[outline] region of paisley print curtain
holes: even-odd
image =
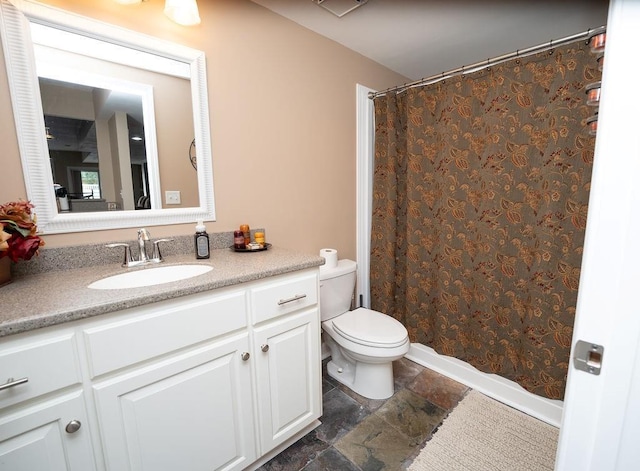
[[[375,161],[371,264],[372,308],[392,315],[407,327],[411,340],[434,348],[437,352],[464,360],[483,372],[498,374],[516,382],[533,393],[558,400],[564,396],[581,263],[595,138],[589,135],[585,120],[597,110],[586,105],[585,85],[600,79],[595,58],[582,41],[526,58],[519,58],[487,69],[375,99]]]

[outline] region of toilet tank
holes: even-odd
[[[319,270],[320,288],[320,299],[321,321],[330,319],[346,312],[350,309],[356,281],[356,262],[348,259],[338,260],[337,266],[332,268],[326,268],[322,265]]]

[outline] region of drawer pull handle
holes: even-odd
[[[269,345],[267,344],[263,344],[261,347],[261,351],[264,352],[268,352],[269,350]]]
[[[71,434],[77,432],[81,427],[81,422],[77,420],[72,420],[66,425],[65,430],[66,432]]]
[[[250,356],[251,355],[247,352],[243,352],[241,355],[241,359],[244,361],[245,361],[249,360]]]
[[[11,388],[28,382],[28,377],[25,377],[17,380],[15,380],[12,378],[8,378],[6,383],[0,385],[0,391],[3,390]]]
[[[283,305],[292,302],[302,299],[306,298],[307,295],[305,294],[298,294],[290,298],[286,299],[282,299],[278,301],[278,305]]]

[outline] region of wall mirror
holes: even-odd
[[[215,213],[205,60],[203,52],[73,14],[29,0],[0,0],[0,28],[28,199],[36,206],[39,231],[47,234],[193,222],[199,219],[215,221]],[[192,164],[194,148],[197,148],[197,165]]]

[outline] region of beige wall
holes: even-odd
[[[45,0],[43,3],[205,51],[207,61],[214,178],[217,220],[206,224],[209,232],[231,231],[243,223],[266,228],[268,242],[290,249],[315,252],[324,247],[337,247],[342,257],[355,258],[356,176],[356,83],[379,90],[406,81],[403,77],[248,0],[200,0],[199,5],[202,22],[199,26],[187,28],[172,23],[162,13],[164,0],[151,0],[135,6],[122,6],[111,0]],[[11,105],[4,67],[0,67],[0,110],[5,118],[0,129],[3,170],[0,174],[0,202],[26,197],[14,126],[11,118]],[[49,247],[134,238],[134,231],[128,229],[85,233],[44,236]],[[193,233],[195,223],[150,228],[153,237]]]

